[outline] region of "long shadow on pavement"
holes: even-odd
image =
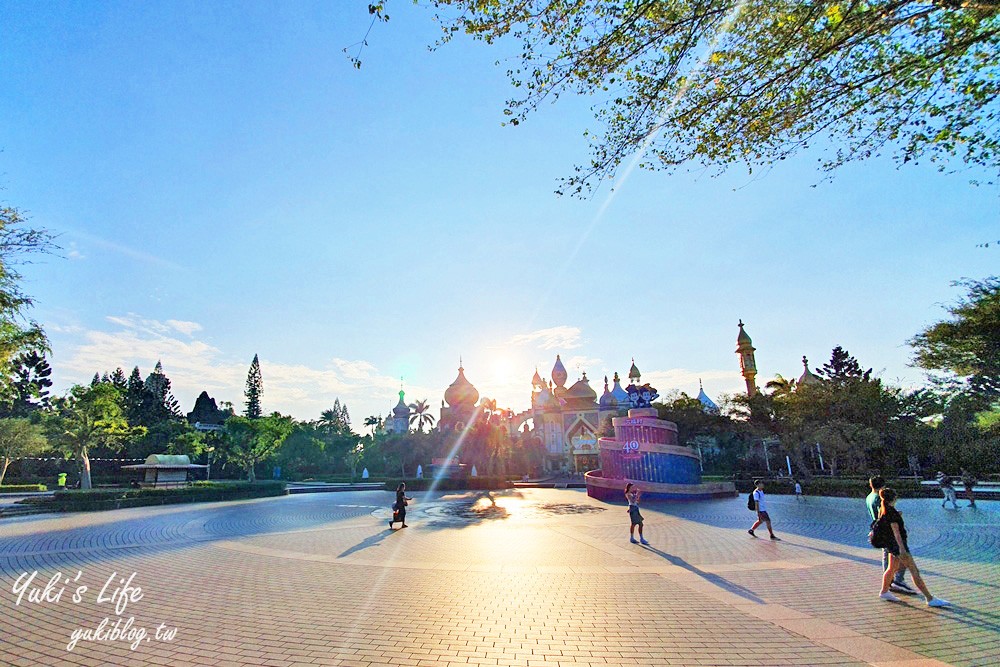
[[[681,558],[650,546],[645,546],[644,549],[659,556],[672,564],[692,573],[712,584],[726,591],[758,604],[765,604],[763,600],[747,588],[740,586],[716,574],[703,571]]]
[[[380,532],[367,538],[361,542],[349,548],[338,555],[337,558],[342,558],[371,547],[378,546],[388,537],[399,531],[387,528]]]

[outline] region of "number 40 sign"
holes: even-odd
[[[641,457],[641,453],[639,450],[639,444],[636,440],[632,440],[623,443],[622,447],[623,457],[629,459],[636,459]]]

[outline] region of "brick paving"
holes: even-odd
[[[753,519],[742,498],[697,503],[649,504],[643,508],[650,548],[628,544],[625,507],[593,501],[577,490],[532,489],[498,494],[496,509],[477,493],[415,497],[405,530],[387,530],[392,494],[381,492],[313,494],[240,502],[0,520],[0,665],[353,666],[484,665],[534,667],[633,665],[879,665],[883,667],[1000,664],[1000,503],[982,502],[978,509],[943,510],[935,500],[902,500],[912,549],[933,592],[956,603],[954,609],[931,609],[912,596],[899,605],[877,601],[879,553],[866,546],[867,523],[862,500],[770,498],[771,513],[782,542],[751,538],[745,531]],[[58,600],[34,601],[13,592],[19,575],[35,572],[39,590],[58,572],[72,579]],[[97,628],[104,618],[146,630],[133,650],[130,641],[103,636],[101,642],[82,637],[67,651],[75,632]],[[110,579],[109,593],[132,574],[143,595],[116,614],[115,600],[97,603],[98,590]],[[177,630],[171,641],[153,636],[160,625]]]

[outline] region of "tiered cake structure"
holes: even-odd
[[[690,447],[678,445],[677,426],[672,422],[659,419],[655,408],[634,408],[629,410],[628,417],[616,417],[612,419],[615,438],[599,438],[599,450],[601,469],[588,472],[585,476],[589,496],[603,500],[621,500],[626,483],[631,482],[640,486],[643,498],[689,500],[722,497],[732,497],[735,493],[734,484],[727,482],[702,483],[699,451]]]

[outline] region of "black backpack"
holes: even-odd
[[[756,502],[754,498],[754,492],[751,492],[748,496],[747,506],[750,511],[757,512],[757,507]]]
[[[871,528],[869,538],[871,545],[876,548],[888,548],[892,542],[891,533],[891,525],[884,515],[871,522]]]

